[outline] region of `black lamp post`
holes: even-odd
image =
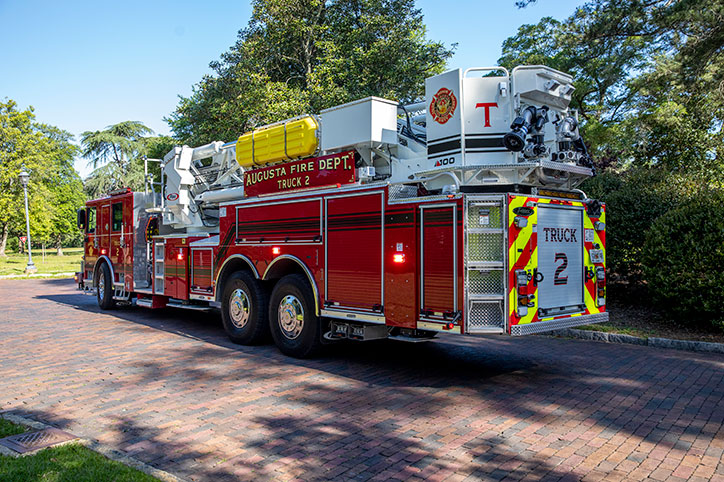
[[[24,169],[19,175],[19,179],[23,186],[24,192],[25,209],[26,219],[27,244],[28,252],[28,263],[25,269],[25,273],[29,274],[37,272],[37,269],[32,260],[29,216],[28,199],[27,188],[30,176]]]

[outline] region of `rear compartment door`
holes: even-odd
[[[372,193],[340,195],[326,198],[326,246],[325,306],[329,310],[344,310],[371,313],[381,317],[384,305],[383,284],[384,277],[383,254],[384,232],[383,228],[384,200],[382,191]]]
[[[449,321],[453,319],[458,309],[457,304],[457,222],[457,205],[453,204],[427,205],[420,206],[420,297],[421,319],[430,319],[438,321]]]
[[[539,204],[538,211],[537,239],[538,243],[538,306],[540,318],[548,317],[585,311],[584,290],[584,260],[583,256],[584,244],[583,218],[584,212],[582,207],[553,204]]]

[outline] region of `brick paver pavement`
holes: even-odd
[[[450,336],[434,343],[412,344],[391,341],[340,345],[319,360],[301,361],[283,357],[273,346],[239,347],[226,340],[217,315],[174,310],[150,311],[134,307],[100,314],[93,297],[80,295],[69,280],[17,280],[0,282],[0,407],[111,445],[157,467],[193,480],[271,479],[408,480],[581,480],[724,480],[724,356],[542,337],[473,339]]]

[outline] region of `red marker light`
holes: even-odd
[[[393,255],[393,261],[396,263],[404,263],[405,261],[405,255],[403,254],[398,253]]]
[[[181,253],[178,253],[177,258],[178,261],[183,261],[184,257],[183,258],[183,253],[179,252]]]
[[[101,249],[101,254],[104,255],[106,254],[107,250],[104,248]]]
[[[280,248],[278,247],[273,247],[272,249],[272,253],[275,255],[279,255],[280,253]]]

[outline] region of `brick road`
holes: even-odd
[[[453,480],[588,479],[724,480],[724,356],[546,337],[470,339],[451,337],[433,343],[411,344],[390,341],[338,346],[319,360],[300,361],[284,357],[272,346],[240,347],[227,342],[218,315],[171,310],[153,312],[134,307],[100,314],[93,297],[78,294],[72,282],[61,280],[0,280],[0,408],[106,443],[152,465],[192,480],[349,479]]]

